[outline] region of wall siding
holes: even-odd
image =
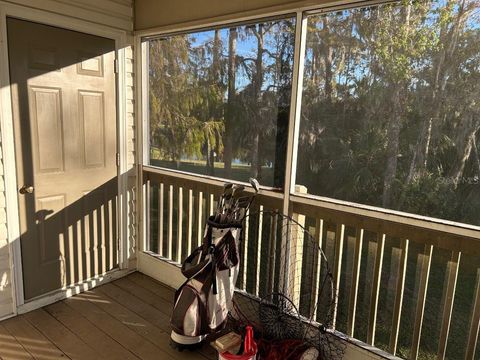
[[[136,258],[136,251],[137,247],[136,234],[136,196],[137,176],[136,171],[135,134],[136,130],[135,121],[135,103],[134,99],[135,93],[134,85],[135,81],[134,68],[135,70],[133,45],[126,48],[125,56],[126,58],[126,103],[127,139],[127,147],[128,153],[127,157],[128,171],[127,194],[128,217],[127,222],[128,252],[129,268],[133,269],[137,267]],[[133,36],[129,42],[133,44]]]
[[[11,313],[13,310],[13,302],[12,283],[10,267],[10,257],[7,233],[6,218],[5,195],[4,176],[4,172],[2,152],[0,151],[0,318]],[[1,141],[0,143],[0,149],[1,151]]]
[[[133,196],[135,189],[135,143],[134,136],[135,132],[134,119],[134,77],[133,54],[133,38],[131,33],[133,29],[133,0],[8,0],[3,2],[21,5],[29,8],[42,10],[57,14],[65,15],[74,18],[88,21],[97,24],[127,31],[128,37],[125,58],[127,97],[125,106],[127,113],[127,120],[128,154],[127,161],[129,170],[128,191],[129,200],[128,205],[128,250],[129,266],[135,267],[136,250],[135,231],[135,201]],[[7,228],[5,200],[4,172],[1,143],[0,144],[0,319],[14,314],[14,306],[12,286],[11,256],[7,234]]]

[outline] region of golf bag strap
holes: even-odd
[[[213,227],[210,225],[208,225],[207,229],[206,238],[207,246],[210,247],[213,245]]]
[[[214,295],[218,294],[217,293],[217,285],[216,274],[217,266],[215,252],[215,246],[211,245],[209,249],[210,256],[212,263],[211,271],[212,281],[212,290]]]
[[[206,241],[208,245],[208,251],[210,255],[210,258],[212,262],[211,272],[212,282],[212,290],[214,295],[218,294],[217,293],[216,269],[217,265],[216,266],[215,248],[212,237],[213,237],[213,227],[210,225],[208,225],[206,237]]]

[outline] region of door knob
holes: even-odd
[[[20,188],[19,192],[22,194],[32,194],[34,191],[34,187],[30,185],[30,186],[25,185],[21,188]]]

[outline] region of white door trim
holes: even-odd
[[[15,149],[10,84],[6,18],[12,17],[104,37],[114,40],[116,49],[116,57],[118,64],[118,72],[116,80],[117,134],[117,148],[119,153],[120,163],[118,169],[118,200],[117,212],[119,268],[124,269],[128,268],[127,255],[128,246],[127,239],[127,129],[126,104],[126,85],[125,47],[129,46],[127,32],[82,20],[0,1],[0,126],[4,172],[7,227],[8,242],[10,249],[10,266],[12,277],[13,314],[17,314],[19,308],[25,304],[20,241],[20,233],[16,173]],[[37,307],[45,305],[45,300],[37,299],[28,303],[28,307],[33,309],[37,303]],[[66,296],[74,293],[66,289],[62,289]],[[80,283],[76,285],[81,290]]]

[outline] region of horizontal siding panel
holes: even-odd
[[[127,73],[126,78],[126,86],[130,86],[133,87],[134,85],[134,78],[133,74],[129,73]]]
[[[0,304],[0,318],[4,317],[13,313],[11,304]]]
[[[134,113],[134,104],[133,100],[127,100],[126,109],[127,113]]]
[[[133,73],[134,69],[133,68],[133,60],[131,59],[126,59],[125,66],[126,72],[129,73]]]
[[[13,306],[12,291],[10,273],[9,248],[6,240],[6,227],[3,225],[0,229],[0,318],[4,317],[13,313]]]
[[[12,312],[12,309],[11,304],[9,300],[5,300],[1,301],[0,299],[0,318]],[[2,288],[0,285],[0,291],[10,294],[11,294],[12,288],[10,284],[8,284],[8,285]],[[3,313],[2,311],[1,309],[3,309]]]
[[[132,73],[126,73],[126,79],[125,84],[127,88],[134,89],[134,74]],[[128,98],[127,96],[127,99],[133,100],[134,98],[132,97]]]
[[[135,94],[134,89],[134,58],[133,46],[125,47],[125,69],[126,73],[125,80],[127,107],[126,105],[127,136],[127,167],[130,169],[134,167],[135,163],[135,132],[134,99]],[[136,226],[137,204],[135,200],[136,176],[130,176],[128,178],[128,197],[128,217],[127,221],[128,227],[128,245],[129,267],[136,267],[136,263],[134,260],[136,257]]]
[[[131,47],[126,47],[125,50],[125,57],[128,59],[133,59],[133,47],[129,46]]]
[[[128,113],[127,116],[127,124],[130,126],[134,126],[134,123],[135,119],[133,115],[134,114]]]
[[[1,208],[0,211],[0,224],[6,224],[6,213],[5,208]]]
[[[127,99],[133,99],[134,93],[134,91],[132,87],[127,87],[126,89],[126,93]]]
[[[0,246],[4,246],[2,245],[6,244],[7,238],[7,229],[6,224],[0,224]]]

